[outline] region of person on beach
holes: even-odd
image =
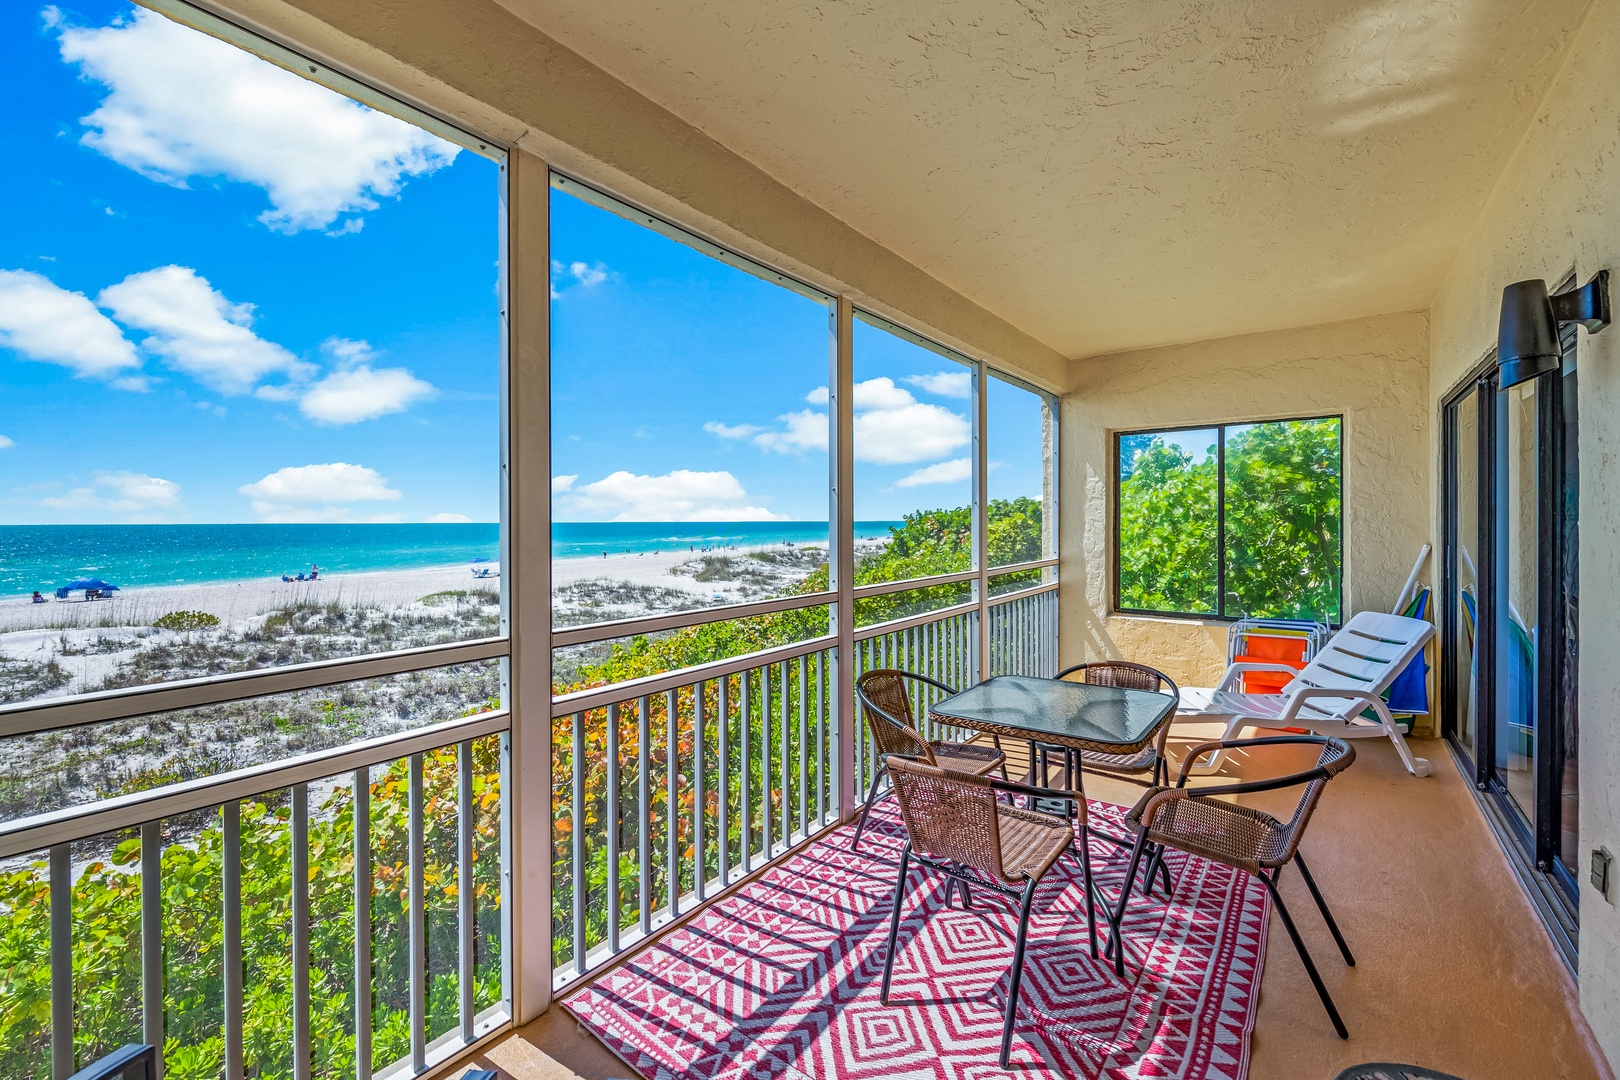
[[[31,602],[37,604],[47,603],[46,599],[42,594],[42,593],[36,590],[32,594]]]

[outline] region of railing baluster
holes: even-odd
[[[718,682],[717,782],[718,786],[717,827],[719,887],[723,889],[730,881],[730,809],[731,789],[729,676],[722,676]]]
[[[815,665],[815,704],[817,720],[817,785],[816,796],[818,825],[825,825],[827,821],[827,736],[828,720],[825,709],[824,680],[825,660],[828,654],[824,649],[816,654]]]
[[[742,871],[745,875],[752,869],[752,756],[751,749],[752,688],[751,671],[745,669],[741,674],[741,729],[740,734],[742,771],[741,775],[739,809],[741,832],[741,846],[740,859]]]
[[[458,852],[457,881],[458,913],[458,977],[460,1024],[461,1037],[464,1043],[470,1043],[474,1036],[475,1002],[474,991],[475,969],[475,937],[476,923],[473,848],[476,825],[473,785],[474,762],[472,740],[465,740],[458,745],[458,783],[457,804]]]
[[[587,885],[585,874],[585,743],[584,712],[572,714],[571,755],[570,838],[571,842],[571,888],[575,976],[582,976],[587,970],[587,926],[586,919]]]
[[[781,702],[781,822],[781,843],[784,850],[792,844],[792,822],[790,768],[792,742],[791,727],[790,681],[788,663],[784,660],[779,667],[779,682]]]
[[[370,768],[364,767],[354,771],[354,865],[353,898],[355,927],[354,944],[355,1067],[357,1080],[371,1080],[373,1074],[371,1038],[372,1012],[371,901],[373,874],[370,835]]]
[[[72,966],[72,919],[71,843],[55,844],[49,850],[51,1022],[52,1073],[54,1080],[65,1080],[75,1071],[74,1034],[74,996]]]
[[[807,697],[809,689],[808,678],[808,656],[800,656],[798,660],[798,726],[799,796],[798,815],[802,834],[807,837],[812,831],[808,814],[809,780],[809,746],[807,720],[808,707]]]
[[[772,725],[773,721],[771,664],[759,667],[761,693],[759,717],[761,724],[761,804],[760,811],[762,844],[761,851],[763,859],[768,862],[772,856],[773,811],[772,802],[774,779]]]
[[[141,825],[141,927],[143,1042],[157,1048],[154,1080],[161,1080],[163,1072],[164,1018],[164,981],[163,977],[161,868],[162,858],[162,821],[154,820]]]
[[[292,1010],[293,1080],[310,1080],[313,1062],[310,1020],[309,956],[310,952],[309,901],[309,813],[307,784],[299,783],[292,786],[290,831],[292,931],[291,937],[292,963]]]
[[[649,730],[650,724],[650,698],[644,695],[638,701],[637,791],[638,835],[638,898],[641,930],[644,935],[651,932],[651,831],[652,816],[650,802],[651,787],[649,774],[650,766]]]
[[[619,706],[614,704],[607,707],[606,724],[606,778],[604,820],[606,832],[607,881],[606,888],[606,938],[609,955],[619,952],[620,906],[619,854],[621,814],[619,794],[620,781]]]
[[[409,926],[409,1000],[410,1050],[413,1070],[418,1074],[426,1069],[426,915],[424,837],[425,807],[422,753],[415,753],[409,756],[408,818]]]
[[[666,880],[669,917],[673,920],[679,913],[680,879],[679,816],[678,795],[679,758],[678,689],[671,689],[666,694],[666,805],[667,861]]]
[[[705,745],[705,685],[700,682],[694,685],[693,720],[693,821],[692,842],[694,857],[693,881],[695,902],[701,904],[706,896],[706,838],[705,834],[706,798],[704,749]]]
[[[222,880],[223,1026],[224,1063],[226,1080],[244,1080],[243,1020],[243,976],[241,926],[241,876],[240,803],[232,800],[222,806]]]

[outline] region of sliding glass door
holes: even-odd
[[[1445,475],[1445,636],[1443,640],[1442,705],[1445,730],[1497,811],[1511,842],[1573,920],[1577,903],[1578,719],[1576,698],[1578,582],[1578,442],[1573,339],[1567,338],[1563,369],[1503,390],[1491,364],[1449,398],[1444,411]]]

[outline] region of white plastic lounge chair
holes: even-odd
[[[1244,671],[1294,671],[1285,665],[1250,662],[1231,664],[1215,690],[1186,689],[1182,692],[1180,716],[1229,717],[1224,739],[1232,739],[1246,726],[1273,728],[1295,727],[1338,738],[1389,737],[1409,772],[1419,777],[1430,774],[1428,761],[1412,756],[1381,695],[1435,632],[1431,622],[1371,611],[1355,614],[1278,694],[1250,694],[1235,691]],[[1220,751],[1196,772],[1211,772],[1219,767]],[[1378,720],[1361,715],[1370,707]]]

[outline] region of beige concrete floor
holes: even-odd
[[[1301,845],[1358,961],[1346,969],[1297,872],[1284,874],[1283,893],[1351,1032],[1349,1041],[1338,1040],[1278,919],[1273,918],[1253,1044],[1250,1080],[1330,1080],[1347,1065],[1374,1060],[1418,1064],[1469,1080],[1614,1080],[1577,1010],[1576,986],[1551,945],[1443,743],[1414,740],[1413,751],[1430,759],[1435,775],[1420,780],[1407,775],[1387,740],[1359,740],[1357,763],[1331,783]],[[466,1067],[496,1068],[504,1080],[602,1080],[636,1075],[559,1007],[476,1056]],[[1314,764],[1314,753],[1287,748],[1231,757],[1221,771],[1228,778],[1274,774]],[[1139,787],[1087,775],[1088,794],[1115,803],[1134,803]],[[1295,793],[1270,793],[1245,800],[1275,812],[1290,813]],[[1200,727],[1177,725],[1176,736],[1200,737]]]

